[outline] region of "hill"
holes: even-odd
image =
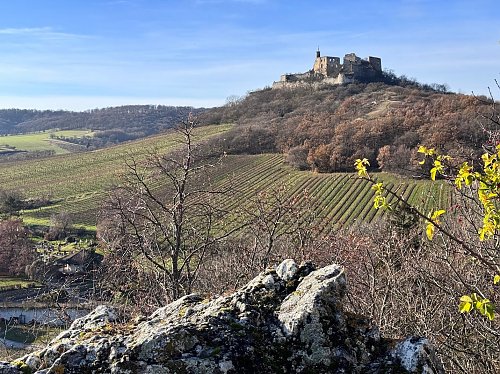
[[[89,110],[84,112],[23,110],[19,109],[8,109],[0,110],[0,135],[15,134],[23,134],[56,129],[63,130],[92,130],[94,133],[92,138],[81,138],[61,135],[58,139],[75,143],[89,148],[94,149],[128,140],[136,139],[159,133],[174,126],[181,120],[186,118],[190,113],[197,114],[204,110],[191,107],[182,107],[155,105],[130,105],[124,106]]]
[[[400,78],[391,84],[380,82],[346,84],[274,89],[268,88],[250,93],[245,97],[233,100],[224,107],[212,109],[200,115],[201,120],[207,123],[236,123],[234,129],[226,136],[224,145],[232,153],[280,152],[286,154],[291,165],[304,170],[309,169],[326,172],[351,171],[355,158],[367,157],[373,167],[388,171],[413,172],[417,145],[422,144],[434,147],[448,154],[478,156],[481,151],[481,146],[487,139],[487,122],[477,113],[485,113],[490,110],[490,102],[484,98],[444,92]]]
[[[224,132],[224,136],[212,137],[211,146],[228,154],[225,165],[215,171],[215,179],[222,184],[235,180],[240,192],[229,204],[240,206],[258,191],[273,184],[286,185],[290,198],[306,189],[316,201],[314,209],[321,232],[356,222],[369,222],[383,213],[371,210],[372,193],[368,184],[349,177],[354,159],[367,156],[373,168],[379,168],[387,172],[376,175],[391,186],[400,186],[399,191],[426,212],[439,203],[449,203],[449,192],[441,185],[433,185],[441,191],[430,191],[427,182],[402,178],[390,172],[418,174],[413,165],[418,144],[434,146],[450,154],[478,154],[486,135],[478,124],[477,112],[486,110],[488,103],[469,96],[442,92],[410,82],[403,86],[379,82],[375,83],[354,83],[346,85],[326,85],[310,89],[303,87],[291,89],[265,89],[253,92],[224,106],[199,113],[200,121],[220,123],[235,122],[234,126],[200,127],[203,138]],[[25,212],[24,216],[27,222],[47,225],[51,215],[64,211],[72,215],[73,222],[92,227],[96,225],[96,213],[105,196],[104,190],[116,182],[128,154],[143,159],[152,148],[167,152],[175,145],[169,133],[93,152],[53,157],[34,161],[4,163],[0,168],[0,182],[5,190],[20,190],[28,198],[40,197],[53,201],[52,205]],[[131,116],[149,118],[146,122],[154,123],[151,111],[164,109],[130,107]],[[125,107],[88,112],[84,114],[101,118],[108,116],[115,118],[118,113],[125,113]],[[436,201],[428,200],[432,193],[438,192]],[[311,174],[308,170],[323,172]]]
[[[47,225],[52,214],[62,212],[69,212],[73,217],[75,223],[96,226],[96,214],[108,188],[119,181],[120,175],[124,171],[126,159],[133,156],[136,160],[142,160],[151,152],[155,151],[166,152],[172,151],[178,144],[178,138],[175,133],[170,132],[165,134],[151,137],[99,150],[81,153],[64,154],[40,159],[12,162],[7,162],[0,164],[0,184],[4,190],[17,191],[27,198],[33,198],[51,201],[51,205],[40,207],[33,211],[23,213],[24,219],[30,223],[39,223]],[[229,125],[205,127],[198,129],[195,138],[199,141],[207,137],[227,130]]]
[[[107,195],[105,190],[119,182],[125,166],[125,160],[132,155],[138,160],[144,159],[152,150],[171,151],[176,147],[175,134],[165,134],[101,150],[79,154],[69,154],[32,161],[0,164],[0,184],[7,190],[20,190],[28,198],[44,198],[52,204],[23,212],[25,223],[48,226],[52,215],[64,212],[69,214],[75,224],[88,228],[95,227],[99,210]],[[299,198],[304,191],[312,198],[309,202],[301,200],[297,202],[299,208],[307,208],[315,217],[314,223],[320,235],[327,235],[337,228],[361,222],[368,223],[383,216],[386,212],[372,209],[373,192],[368,182],[355,178],[351,173],[314,173],[296,170],[286,163],[283,154],[263,154],[259,155],[229,155],[212,173],[212,180],[219,186],[234,186],[234,193],[222,206],[229,211],[235,207],[245,207],[258,192],[284,186],[284,199]],[[433,184],[420,180],[408,180],[391,173],[380,173],[376,176],[389,187],[393,187],[411,202],[427,211],[449,203],[450,193],[444,184]],[[226,126],[200,127],[199,140],[227,131],[232,127]]]

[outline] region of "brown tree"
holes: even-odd
[[[33,242],[29,238],[28,232],[23,226],[21,221],[16,219],[7,219],[9,220],[0,221],[0,273],[4,273],[17,276],[25,274],[25,268],[35,260],[35,251]]]
[[[316,217],[314,211],[314,202],[306,190],[293,195],[286,186],[273,186],[258,193],[252,198],[248,207],[244,209],[244,215],[248,222],[247,230],[241,236],[247,240],[246,252],[255,270],[263,270],[271,264],[282,260],[281,255],[288,249],[288,255],[295,257],[304,257],[303,252],[310,247],[317,233],[314,223]]]
[[[227,196],[231,188],[217,189],[212,188],[207,169],[213,169],[219,160],[204,160],[196,143],[194,131],[196,123],[192,118],[181,123],[177,130],[181,147],[176,153],[166,155],[152,154],[145,163],[130,158],[126,164],[128,170],[123,184],[113,190],[100,225],[98,234],[108,253],[103,267],[108,270],[104,277],[107,284],[114,284],[118,289],[128,293],[127,298],[142,298],[144,307],[148,301],[153,306],[176,299],[191,292],[200,268],[206,257],[218,243],[237,229],[223,221],[227,214],[221,207],[220,201]]]

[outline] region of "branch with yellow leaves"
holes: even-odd
[[[467,253],[492,270],[495,274],[500,273],[499,264],[483,256],[465,241],[461,239],[445,228],[439,218],[447,212],[443,208],[425,215],[413,206],[402,196],[373,179],[368,173],[369,161],[365,158],[355,160],[355,167],[359,177],[372,183],[372,189],[375,193],[374,202],[374,209],[392,209],[384,193],[394,197],[427,223],[426,228],[426,235],[429,240],[433,240],[436,230],[444,235],[457,244]],[[485,211],[483,223],[483,227],[478,234],[481,241],[492,236],[500,226],[500,215],[497,211],[495,202],[491,200],[498,197],[498,192],[492,192],[491,188],[500,189],[500,146],[495,156],[482,157],[485,164],[485,175],[489,175],[489,181],[483,174],[478,172],[474,173],[472,169],[467,163],[463,163],[454,181],[459,190],[463,184],[470,186],[476,179],[480,184],[478,195]],[[494,318],[494,306],[489,299],[472,292],[472,294],[461,296],[459,308],[461,313],[469,312],[474,309],[491,320]],[[444,175],[444,163],[450,160],[450,156],[438,155],[435,150],[420,146],[419,152],[433,158],[433,167],[430,171],[431,179],[435,180],[437,175]],[[500,283],[500,275],[494,275],[494,284]],[[493,179],[491,175],[495,175],[499,180]],[[421,164],[426,163],[424,158]]]

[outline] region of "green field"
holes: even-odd
[[[145,159],[152,151],[168,152],[176,148],[179,144],[178,135],[172,133],[164,135],[160,135],[104,149],[80,153],[60,155],[48,158],[23,161],[0,163],[0,185],[3,190],[18,190],[27,198],[49,197],[55,204],[32,211],[24,212],[24,218],[27,223],[34,224],[48,225],[51,214],[64,211],[74,215],[74,222],[88,228],[95,227],[97,210],[104,198],[106,190],[121,179],[119,175],[123,173],[125,160],[133,156],[136,160]],[[230,125],[201,127],[195,131],[195,140],[201,140],[228,130]]]
[[[29,280],[8,276],[0,276],[0,288],[1,290],[18,288],[25,288],[39,285],[39,283]]]
[[[19,135],[0,136],[0,151],[7,150],[6,145],[13,147],[18,151],[55,151],[55,154],[65,154],[70,152],[60,144],[67,143],[56,139],[52,139],[50,135],[65,137],[77,137],[92,136],[93,132],[85,130],[68,130],[56,131],[51,131],[41,132]]]
[[[6,189],[18,189],[27,197],[50,197],[56,204],[31,211],[24,211],[23,216],[26,223],[36,225],[48,225],[51,215],[64,211],[71,214],[75,223],[84,229],[95,229],[97,213],[106,196],[106,189],[119,182],[124,169],[124,161],[131,156],[138,160],[143,159],[155,149],[165,153],[172,150],[179,144],[175,134],[166,134],[95,151],[76,154],[67,154],[44,159],[0,164],[0,185]],[[227,208],[243,206],[259,191],[274,185],[279,186],[285,185],[290,196],[299,194],[306,190],[314,203],[313,208],[321,234],[326,235],[335,228],[360,222],[371,222],[387,214],[382,211],[377,211],[372,208],[373,193],[368,182],[359,179],[348,173],[319,174],[306,171],[297,171],[285,163],[284,156],[279,154],[265,154],[261,155],[248,155],[228,156],[223,165],[214,172],[213,179],[216,184],[223,185],[231,184],[237,187],[236,195],[225,202]],[[446,206],[449,202],[449,191],[443,183],[405,179],[392,174],[376,173],[376,177],[426,213],[439,206]],[[197,129],[196,138],[200,140],[228,130],[230,125],[204,127]]]

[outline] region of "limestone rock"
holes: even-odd
[[[277,276],[285,281],[287,281],[293,279],[298,269],[298,267],[296,263],[291,259],[286,259],[288,260],[284,260],[281,264],[277,266],[276,270]]]
[[[0,362],[0,374],[18,374],[22,371],[16,367],[7,363]]]
[[[0,363],[0,374],[9,374],[26,372],[41,373],[151,373],[333,373],[443,373],[442,369],[426,339],[411,337],[399,343],[381,338],[377,328],[371,325],[367,319],[343,312],[342,303],[346,285],[345,274],[340,266],[332,265],[317,270],[309,263],[298,265],[291,260],[287,260],[276,268],[262,273],[234,294],[206,301],[197,295],[189,295],[159,309],[149,317],[125,323],[116,323],[116,314],[111,307],[100,306],[88,315],[74,322],[71,327],[56,338],[44,349],[21,358],[12,364]]]

